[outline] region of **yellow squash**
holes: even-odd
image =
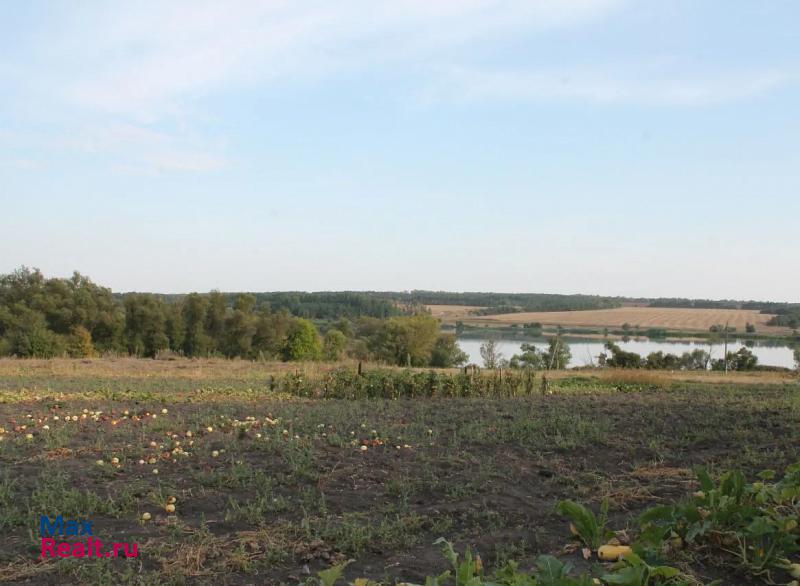
[[[602,545],[597,552],[599,559],[606,561],[615,561],[624,556],[632,553],[632,549],[628,546]]]

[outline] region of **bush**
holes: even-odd
[[[449,368],[463,365],[468,359],[468,355],[462,351],[458,344],[455,336],[451,334],[441,334],[437,339],[431,354],[430,365],[436,367]]]
[[[44,327],[35,326],[27,329],[18,329],[12,332],[8,340],[8,349],[10,354],[28,358],[50,358],[64,355],[66,351],[66,344],[63,338]]]
[[[67,342],[67,352],[71,358],[86,358],[95,356],[96,352],[92,342],[92,337],[90,332],[85,328],[81,326],[76,326],[73,330]]]
[[[605,346],[607,350],[612,354],[609,358],[606,354],[602,354],[600,359],[601,365],[620,368],[640,368],[644,365],[642,358],[639,354],[622,350],[619,346],[611,342],[607,342]]]
[[[344,333],[337,329],[332,329],[326,332],[324,340],[324,356],[326,360],[335,361],[339,360],[346,349],[347,339]]]
[[[727,365],[727,370],[746,371],[753,370],[757,367],[758,359],[749,348],[742,347],[736,352],[728,352],[725,359],[719,359],[712,361],[712,370],[721,371],[725,370]]]
[[[518,368],[538,370],[546,368],[545,352],[539,352],[533,344],[522,343],[521,348],[522,353],[513,355],[508,364],[512,368]]]
[[[283,349],[283,354],[284,360],[318,360],[322,355],[322,345],[317,331],[313,323],[308,320],[300,318],[292,324]]]
[[[648,354],[645,363],[645,368],[653,370],[676,370],[682,368],[682,359],[674,354],[659,351]]]

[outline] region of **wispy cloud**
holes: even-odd
[[[187,0],[164,3],[152,0],[102,9],[96,5],[70,10],[48,32],[48,42],[23,70],[38,88],[49,86],[55,95],[79,108],[127,117],[131,121],[147,123],[190,116],[196,99],[249,85],[291,81],[407,62],[415,63],[418,73],[434,70],[439,78],[433,94],[449,99],[564,99],[616,103],[662,104],[688,106],[742,98],[766,92],[787,81],[785,73],[776,70],[712,71],[700,76],[674,71],[639,71],[636,63],[606,64],[600,56],[590,69],[566,62],[550,69],[535,67],[513,71],[471,66],[450,49],[494,39],[584,25],[612,16],[627,0],[408,0],[381,4],[364,0],[323,1]]]
[[[699,76],[679,69],[650,69],[629,63],[611,67],[598,57],[590,69],[565,57],[562,65],[526,65],[513,70],[472,65],[475,49],[515,35],[529,36],[585,26],[613,17],[629,0],[399,0],[395,2],[309,0],[302,2],[290,0],[178,0],[170,2],[148,1],[110,5],[90,3],[53,10],[37,31],[32,31],[24,48],[12,47],[0,59],[0,83],[10,88],[4,99],[41,125],[48,114],[56,118],[49,143],[109,156],[128,169],[201,172],[220,169],[228,163],[220,145],[191,131],[203,113],[203,99],[241,89],[329,78],[345,73],[406,68],[411,98],[421,93],[434,100],[570,100],[588,102],[678,106],[686,107],[740,99],[768,92],[791,79],[784,72],[772,70],[718,71]]]
[[[182,111],[184,100],[241,84],[330,73],[408,57],[430,57],[445,48],[516,30],[542,30],[576,25],[604,16],[621,4],[622,0],[414,0],[380,3],[358,0],[298,2],[279,1],[261,2],[240,0],[221,3],[197,0],[190,2],[148,2],[118,6],[109,11],[75,15],[53,44],[53,59],[66,46],[71,57],[64,81],[65,94],[73,103],[103,111],[131,114],[146,120]],[[101,32],[86,35],[84,29]]]
[[[48,114],[55,117],[48,143],[116,159],[126,170],[169,171],[206,171],[219,169],[228,163],[218,147],[183,131],[196,125],[198,116],[204,116],[202,99],[251,87],[318,79],[410,62],[421,72],[448,50],[511,34],[579,26],[607,16],[627,0],[405,0],[375,3],[369,0],[313,1],[271,0],[177,0],[173,2],[147,1],[110,6],[92,3],[52,10],[25,38],[27,43],[0,57],[0,82],[15,90],[6,100],[41,126]]]
[[[577,69],[560,72],[497,71],[468,68],[450,68],[443,70],[425,94],[427,99],[466,100],[500,99],[505,100],[570,100],[614,104],[634,104],[664,106],[698,106],[746,98],[767,92],[790,81],[792,77],[785,72],[771,70],[725,74],[713,74],[701,77],[684,76],[670,72],[643,72],[638,76],[621,75],[612,71]]]

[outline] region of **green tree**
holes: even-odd
[[[153,294],[132,294],[126,296],[124,301],[125,313],[125,325],[124,336],[129,353],[147,357],[155,357],[158,352],[169,347],[169,339],[166,332],[165,304]]]
[[[750,349],[743,347],[736,352],[728,352],[724,359],[713,360],[711,364],[712,370],[721,371],[726,370],[726,361],[728,370],[746,371],[755,369],[759,360]]]
[[[405,364],[411,366],[425,366],[430,364],[431,354],[439,334],[439,321],[429,315],[419,314],[414,316],[402,318],[391,318],[390,323],[394,337],[395,354],[398,364]]]
[[[63,355],[66,351],[66,345],[63,337],[49,330],[43,316],[39,313],[26,309],[18,314],[12,327],[7,334],[6,344],[8,353],[16,356],[30,358],[36,357],[41,358],[50,358]]]
[[[263,307],[257,313],[252,346],[254,355],[270,358],[277,358],[282,357],[288,335],[294,321],[290,314],[285,310],[273,313],[267,307]]]
[[[225,323],[228,306],[227,298],[221,293],[215,290],[209,293],[205,319],[205,329],[212,351],[216,351],[222,347]]]
[[[185,298],[182,307],[181,313],[184,324],[184,336],[182,345],[185,356],[201,356],[206,354],[210,348],[210,342],[205,332],[205,317],[208,304],[207,298],[196,293],[192,293]]]
[[[283,350],[283,358],[288,361],[309,360],[319,360],[322,354],[322,346],[319,335],[314,325],[311,321],[301,318],[296,318],[289,330]]]
[[[601,363],[605,366],[616,368],[641,368],[644,364],[642,357],[637,353],[624,351],[616,344],[610,341],[605,344],[605,349],[611,353],[610,357],[605,353],[601,355]],[[655,362],[658,357],[654,357]]]
[[[799,346],[794,349],[793,355],[795,363],[795,367],[800,373],[800,346]]]
[[[548,369],[565,369],[571,359],[571,351],[569,346],[559,335],[550,339],[548,343],[548,348],[544,356],[545,364]]]
[[[343,332],[337,329],[331,329],[326,332],[324,339],[324,359],[331,361],[337,361],[341,358],[346,348],[347,342],[347,338]]]
[[[432,352],[440,332],[439,321],[427,314],[420,314],[408,317],[397,317],[384,320],[369,318],[364,318],[359,321],[359,334],[368,339],[368,347],[375,358],[398,365],[419,366],[426,366],[430,364]]]
[[[235,309],[230,316],[226,318],[224,330],[224,340],[222,344],[222,349],[227,357],[248,357],[252,354],[253,340],[257,330],[256,318],[246,309],[253,306],[246,304],[239,304],[240,309]]]
[[[500,364],[502,359],[502,354],[499,350],[498,340],[494,338],[489,338],[482,343],[479,350],[485,368],[490,369],[494,369],[501,365]]]
[[[181,304],[169,304],[165,310],[165,332],[169,340],[169,348],[176,352],[182,352],[185,340],[185,326]]]
[[[225,319],[222,334],[222,340],[219,346],[227,357],[250,357],[255,354],[253,347],[253,340],[257,330],[257,318],[253,312],[256,302],[256,297],[251,294],[240,294],[235,298],[233,309]]]
[[[734,355],[734,365],[736,370],[752,370],[756,368],[758,363],[758,357],[749,349],[745,347],[741,347]]]
[[[466,363],[469,357],[458,345],[456,336],[452,334],[440,334],[437,339],[431,352],[430,365],[434,367],[449,368],[460,366]]]
[[[682,358],[672,353],[664,353],[663,351],[651,352],[644,361],[643,364],[645,368],[653,370],[677,370],[682,368]]]
[[[76,272],[70,279],[51,278],[47,280],[39,270],[22,267],[12,273],[0,276],[0,336],[11,336],[11,329],[22,328],[15,336],[16,341],[24,345],[23,338],[45,340],[40,334],[32,330],[31,315],[37,315],[36,328],[43,324],[44,328],[53,334],[67,338],[76,327],[83,327],[91,333],[94,345],[103,350],[119,349],[124,317],[109,289],[97,286],[89,279]],[[58,338],[48,338],[52,343]]]
[[[352,338],[354,335],[354,330],[353,323],[347,317],[342,317],[334,323],[333,328],[343,333],[346,338]]]
[[[236,311],[240,311],[246,314],[251,314],[256,304],[256,297],[252,294],[246,293],[248,294],[242,293],[243,294],[238,294],[234,301],[234,305],[233,309]]]
[[[682,355],[681,360],[681,368],[688,370],[707,370],[709,366],[711,355],[707,352],[698,348],[689,353],[687,352]]]
[[[509,362],[509,366],[513,368],[523,368],[537,370],[546,368],[545,357],[543,353],[538,351],[534,344],[524,343],[520,345],[521,353],[513,355]]]

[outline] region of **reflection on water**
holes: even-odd
[[[722,358],[724,347],[722,343],[716,343],[709,348],[708,342],[686,341],[657,341],[644,338],[639,339],[615,340],[616,344],[625,351],[637,353],[645,357],[650,353],[660,351],[680,355],[698,348],[710,352],[712,359]],[[729,351],[734,352],[743,346],[748,347],[758,358],[758,364],[794,368],[793,350],[785,344],[772,341],[732,340],[728,344]],[[565,341],[569,344],[572,355],[569,367],[597,364],[599,354],[604,351],[605,340],[566,337]],[[523,342],[535,344],[539,350],[547,347],[547,338],[520,338],[513,339],[498,339],[498,347],[504,358],[509,359],[515,354],[520,354],[520,346]],[[479,350],[484,338],[459,337],[458,342],[463,351],[469,354],[469,362],[481,365],[482,361]]]

